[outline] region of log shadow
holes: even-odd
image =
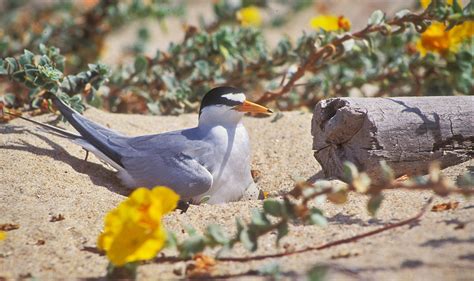
[[[19,134],[27,132],[33,135],[47,144],[52,149],[39,148],[23,140],[19,140],[19,145],[4,145],[0,146],[0,149],[22,151],[31,153],[35,155],[47,156],[55,160],[60,161],[72,167],[77,173],[85,174],[89,177],[93,184],[104,187],[113,192],[126,196],[130,193],[130,190],[124,187],[116,176],[114,171],[108,169],[102,165],[86,161],[70,155],[65,149],[45,136],[31,131],[30,129],[17,126],[8,125],[4,127],[0,127],[0,134]]]

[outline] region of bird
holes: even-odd
[[[272,110],[264,106],[248,101],[243,91],[237,88],[228,86],[220,86],[210,90],[202,98],[199,111],[198,126],[190,128],[162,133],[131,137],[115,131],[90,120],[73,109],[55,95],[49,95],[52,102],[62,115],[79,134],[55,126],[39,122],[25,117],[21,118],[46,128],[50,132],[69,139],[114,168],[123,184],[129,188],[164,186],[171,188],[180,195],[180,200],[192,204],[218,204],[245,199],[262,199],[263,194],[256,185],[252,177],[250,164],[251,160],[249,135],[242,121],[244,113],[257,113],[272,114]]]

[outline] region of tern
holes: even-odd
[[[201,101],[198,125],[192,128],[157,134],[129,137],[89,120],[66,104],[58,97],[51,95],[53,103],[69,123],[74,127],[78,134],[53,126],[22,117],[21,118],[42,126],[63,137],[68,138],[117,170],[117,175],[127,188],[166,186],[178,193],[183,201],[195,204],[207,203],[216,204],[240,200],[244,198],[254,199],[261,198],[263,193],[258,189],[252,178],[250,164],[250,146],[248,133],[242,122],[242,118],[246,112],[272,114],[269,108],[247,101],[245,94],[239,89],[232,87],[217,87],[206,93]]]

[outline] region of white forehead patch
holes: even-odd
[[[228,94],[222,95],[222,97],[226,98],[226,99],[234,101],[241,102],[243,103],[246,99],[246,96],[242,93],[230,93]]]

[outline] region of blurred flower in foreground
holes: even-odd
[[[4,231],[0,231],[0,241],[5,239],[6,237],[6,233]]]
[[[351,27],[351,24],[349,20],[343,16],[335,17],[337,16],[327,15],[321,15],[311,19],[310,24],[312,28],[317,29],[322,29],[326,31],[338,31],[340,30],[349,31]]]
[[[159,250],[163,248],[166,238],[165,231],[160,221],[164,215],[176,208],[179,197],[175,192],[168,188],[164,187],[156,187],[151,190],[144,188],[138,188],[124,201],[106,215],[104,231],[98,238],[98,248],[105,251],[108,258],[113,265],[118,266],[122,266],[127,263],[154,258]]]
[[[237,19],[240,21],[241,25],[245,27],[252,26],[257,27],[261,25],[262,23],[262,18],[260,12],[260,11],[257,7],[253,6],[249,6],[239,10],[236,14]]]
[[[431,2],[431,0],[420,0],[421,5],[425,10],[428,7]],[[445,2],[449,5],[452,5],[453,4],[453,0],[448,0]],[[458,0],[458,5],[459,3],[461,7],[461,1]]]
[[[470,21],[454,27],[450,30],[446,32],[446,27],[443,23],[435,22],[430,26],[428,27],[426,31],[422,33],[420,38],[417,42],[417,48],[421,55],[425,56],[427,52],[435,52],[442,55],[445,55],[450,52],[453,53],[457,52],[462,42],[466,40],[470,40],[474,33],[474,22]]]

